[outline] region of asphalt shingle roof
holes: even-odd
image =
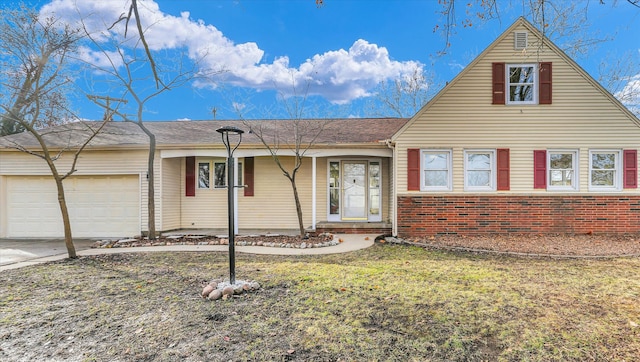
[[[292,137],[295,123],[304,131],[305,127],[313,128],[324,127],[315,143],[320,145],[353,144],[375,143],[388,139],[409,120],[405,118],[350,118],[346,119],[275,120],[252,120],[180,121],[151,121],[143,123],[156,137],[158,147],[176,145],[193,146],[222,145],[221,136],[216,130],[225,126],[233,126],[245,131],[242,142],[244,146],[261,144],[255,135],[261,128],[270,134],[275,132],[281,137],[280,144],[287,143]],[[143,146],[148,145],[148,138],[136,123],[122,122],[109,122],[90,144],[90,147]],[[41,131],[49,147],[65,147],[83,142],[89,134],[88,127],[97,128],[102,122],[91,121],[71,123],[53,127]],[[0,138],[0,146],[11,147],[13,143],[25,147],[38,147],[35,138],[27,132]],[[316,131],[311,131],[307,134],[316,134]]]

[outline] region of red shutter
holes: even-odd
[[[196,181],[195,177],[196,173],[195,166],[196,168],[195,161],[195,157],[186,157],[185,168],[185,196],[195,196],[195,189]]]
[[[505,191],[510,190],[510,154],[509,149],[497,149],[497,190],[501,191]]]
[[[624,172],[623,177],[624,181],[624,188],[638,188],[638,173],[637,150],[624,150],[623,161],[623,166]]]
[[[546,150],[534,150],[534,189],[546,189],[547,172],[546,167]]]
[[[552,62],[542,62],[539,66],[539,104],[552,104]]]
[[[492,104],[505,104],[505,63],[492,63],[492,83],[493,87],[492,92]]]
[[[408,149],[408,155],[407,168],[408,172],[407,177],[407,188],[409,191],[416,190],[420,190],[420,149]]]
[[[244,178],[243,178],[245,186],[244,191],[244,196],[254,196],[254,157],[245,157],[244,160]]]

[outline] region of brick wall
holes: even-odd
[[[562,195],[554,196],[439,196],[420,195],[398,197],[398,236],[402,237],[444,234],[476,235],[483,234],[526,233],[544,234],[549,233],[612,233],[616,234],[640,232],[640,196],[566,196]]]

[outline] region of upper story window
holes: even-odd
[[[552,104],[552,62],[545,62],[525,64],[506,64],[501,62],[499,63],[492,63],[492,104],[497,105],[519,105],[542,104]]]
[[[465,172],[464,176],[465,186],[465,190],[470,191],[491,191],[495,190],[495,181],[496,177],[495,168],[495,152],[492,150],[469,150],[465,152]]]
[[[536,64],[509,64],[506,66],[507,76],[507,83],[506,87],[507,91],[507,104],[537,104],[537,68]]]
[[[422,150],[422,164],[421,189],[425,191],[448,191],[452,189],[452,159],[450,150]]]
[[[578,188],[577,172],[578,151],[549,151],[547,152],[549,167],[549,184],[547,185],[547,189],[552,190],[577,190]]]
[[[603,191],[615,191],[621,189],[622,179],[620,151],[601,151],[595,150],[590,152],[589,163],[590,167],[589,174],[589,186],[590,190]]]

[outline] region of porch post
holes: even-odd
[[[233,173],[233,177],[234,181],[233,181],[232,185],[234,185],[233,190],[233,205],[238,205],[238,188],[243,186],[237,184],[238,176],[238,158],[232,158],[234,163],[233,168],[234,172]],[[238,217],[239,215],[237,206],[234,209],[234,220],[235,218],[234,227],[234,233],[239,235]]]
[[[316,204],[317,200],[316,195],[317,197],[317,185],[316,176],[317,170],[316,172],[317,157],[313,155],[312,160],[312,226],[312,230],[316,231],[316,221],[317,223],[316,216],[317,218],[316,212],[317,206]]]

